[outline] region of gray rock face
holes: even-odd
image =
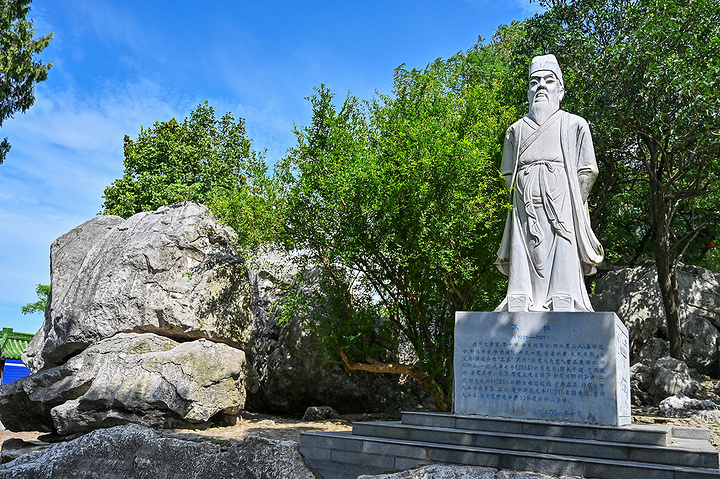
[[[339,365],[319,356],[316,337],[305,325],[302,317],[293,318],[289,324],[278,325],[279,307],[297,269],[289,257],[269,252],[250,273],[245,260],[233,249],[234,230],[219,225],[204,205],[189,203],[163,207],[128,218],[98,216],[60,237],[51,246],[51,272],[52,292],[44,323],[22,358],[35,374],[30,378],[0,391],[0,415],[12,430],[35,430],[71,433],[132,422],[155,427],[219,420],[221,414],[232,414],[246,404],[250,410],[302,414],[308,406],[324,404],[345,412],[398,410],[419,405],[418,388],[412,383],[400,387],[400,377],[358,373],[349,376]],[[235,357],[239,352],[231,348],[215,353],[216,372],[231,379],[226,403],[218,402],[223,395],[216,391],[209,397],[199,397],[201,393],[224,388],[219,383],[212,388],[202,383],[191,384],[203,375],[187,379],[184,362],[162,362],[159,358],[164,351],[181,352],[189,343],[200,349],[209,348],[209,342],[191,343],[203,337],[244,350],[248,359],[247,373],[234,370],[245,361]],[[152,365],[139,361],[135,352],[144,349],[155,354]],[[248,399],[233,388],[242,382],[251,393]],[[310,268],[306,288],[314,287],[315,272]],[[401,403],[403,388],[412,392],[408,403]],[[180,359],[198,359],[202,354],[196,351]],[[144,336],[140,333],[154,333],[159,336]]]
[[[663,357],[654,364],[651,373],[653,381],[648,391],[656,398],[664,398],[680,394],[688,396],[692,396],[699,388],[699,383],[690,376],[690,371],[687,365],[682,361],[669,357]]]
[[[259,392],[248,396],[248,410],[302,415],[307,408],[321,404],[330,406],[341,413],[366,412],[391,412],[409,408],[416,408],[419,404],[429,406],[433,403],[428,394],[421,390],[414,380],[403,382],[399,375],[385,375],[361,372],[346,373],[338,363],[319,355],[316,335],[305,326],[305,317],[294,317],[287,324],[278,325],[280,310],[297,269],[292,263],[293,259],[276,252],[269,252],[250,268],[249,274],[253,296],[252,306],[255,328],[250,359],[259,379]],[[316,270],[307,269],[302,288],[313,288],[318,274]]]
[[[232,248],[232,230],[219,225],[206,207],[194,202],[163,207],[153,212],[138,213],[125,221],[118,217],[96,217],[57,239],[51,246],[51,276],[52,292],[44,325],[25,351],[23,360],[33,373],[59,365],[91,344],[119,332],[162,331],[163,335],[185,340],[206,337],[243,346],[249,341],[252,324],[249,287],[244,261]]]
[[[682,393],[677,395],[668,397],[660,402],[659,406],[661,413],[668,417],[685,418],[690,417],[699,411],[709,410],[709,411],[718,409],[712,400],[702,400],[685,397]]]
[[[213,418],[237,414],[244,406],[247,388],[252,389],[254,382],[252,375],[247,373],[245,355],[242,351],[224,344],[203,339],[181,343],[149,333],[122,333],[91,346],[63,365],[28,376],[0,388],[0,417],[9,430],[26,430],[53,431],[63,434],[86,432],[98,428],[130,423],[135,423],[156,427],[173,427],[205,424]]]
[[[156,478],[193,479],[203,477],[249,479],[315,479],[314,474],[305,466],[295,443],[248,436],[244,441],[220,445],[209,441],[200,442],[164,437],[152,430],[138,425],[126,425],[95,431],[71,441],[55,445],[39,453],[26,455],[6,464],[0,465],[0,479],[64,479],[68,478],[87,479],[147,479]]]
[[[699,389],[699,383],[692,378],[690,368],[682,361],[666,356],[655,361],[647,360],[634,364],[631,368],[631,384],[633,400],[635,405],[650,404],[657,404],[664,399],[670,396],[680,395],[691,396]]]
[[[327,406],[321,406],[317,407],[308,407],[305,412],[302,419],[304,421],[320,421],[330,419],[337,419],[341,417],[339,413],[331,407]]]
[[[607,273],[598,280],[595,291],[591,298],[595,311],[615,311],[628,328],[630,335],[631,363],[646,359],[655,360],[668,355],[669,349],[667,326],[654,263],[649,263],[638,267],[623,269]],[[700,267],[680,265],[677,272],[681,305],[681,323],[685,354],[688,366],[702,373],[713,376],[720,373],[718,350],[720,331],[720,275]]]

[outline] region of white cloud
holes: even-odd
[[[123,174],[123,138],[125,134],[136,137],[141,125],[149,126],[156,121],[186,115],[190,109],[187,103],[175,98],[156,83],[142,80],[133,83],[101,88],[98,93],[83,94],[71,89],[56,92],[44,85],[38,86],[36,104],[25,114],[9,120],[3,125],[2,135],[8,137],[12,147],[4,164],[0,166],[0,246],[0,306],[11,311],[34,299],[34,284],[49,282],[49,246],[54,239],[97,214],[101,207],[103,189]]]

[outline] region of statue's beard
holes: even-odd
[[[543,101],[535,102],[531,103],[529,112],[529,116],[538,124],[543,124],[553,113],[559,109],[559,101]]]

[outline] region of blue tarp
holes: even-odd
[[[6,384],[25,376],[30,375],[29,369],[19,360],[11,360],[6,360],[2,375],[2,380],[1,384]]]

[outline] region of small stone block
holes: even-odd
[[[338,433],[302,433],[300,437],[299,447],[310,447],[353,451],[359,453],[362,449],[362,441],[352,437],[348,432],[340,432]]]
[[[630,467],[625,463],[610,461],[596,462],[586,463],[584,469],[584,477],[591,477],[621,479],[675,479],[673,468],[671,466],[641,467]]]
[[[400,457],[395,458],[395,469],[399,471],[403,471],[425,465],[429,464],[429,462],[422,460],[412,459]]]
[[[483,466],[495,468],[499,468],[500,460],[500,455],[496,453],[458,449],[440,448],[430,448],[428,452],[428,457],[429,461],[434,462],[451,463],[465,465]]]
[[[720,478],[720,470],[716,469],[709,469],[701,470],[692,468],[675,468],[675,472],[674,479],[716,479]]]
[[[587,475],[583,476],[583,464],[575,461],[568,461],[537,456],[514,454],[503,454],[500,460],[500,469],[507,469],[540,472],[545,474],[556,475],[560,476],[565,475],[585,477],[607,477],[605,476],[597,476]]]
[[[600,441],[633,444],[656,445],[665,446],[669,444],[671,426],[659,425],[637,427],[633,425],[626,428],[605,428],[596,430],[596,439]]]
[[[473,444],[473,439],[472,435],[456,431],[424,429],[415,427],[417,428],[408,429],[409,435],[409,440],[430,443],[446,444],[463,445],[468,446]]]
[[[595,436],[596,431],[588,428],[570,427],[566,424],[546,423],[529,423],[524,425],[522,431],[525,434],[537,436],[563,437],[569,439],[591,440],[596,439]]]
[[[367,454],[383,454],[423,460],[427,458],[427,452],[424,446],[418,445],[414,445],[394,444],[389,442],[371,441],[364,441],[362,453]]]
[[[457,420],[457,429],[478,430],[511,433],[523,433],[523,424],[519,422],[509,421],[500,419],[468,418],[459,417]]]
[[[456,417],[451,415],[432,413],[422,413],[404,412],[402,416],[402,424],[432,427],[439,427],[452,428],[456,427]]]
[[[677,426],[672,426],[671,436],[675,438],[696,439],[707,440],[711,440],[710,430],[706,428],[695,427]]]
[[[548,447],[547,452],[551,454],[562,456],[589,457],[613,460],[628,460],[629,448],[621,446],[611,446],[601,445],[590,442],[566,441],[548,441]]]
[[[320,448],[312,447],[304,447],[299,447],[299,452],[306,460],[310,459],[325,460],[331,460],[331,449]]]
[[[372,454],[343,451],[338,451],[332,450],[332,460],[335,462],[353,464],[364,466],[371,466],[383,469],[389,471],[394,469],[395,459],[393,456],[387,455]]]
[[[397,422],[392,424],[386,423],[353,423],[353,436],[380,437],[390,439],[407,440],[409,435],[409,430],[405,428],[396,427]]]

